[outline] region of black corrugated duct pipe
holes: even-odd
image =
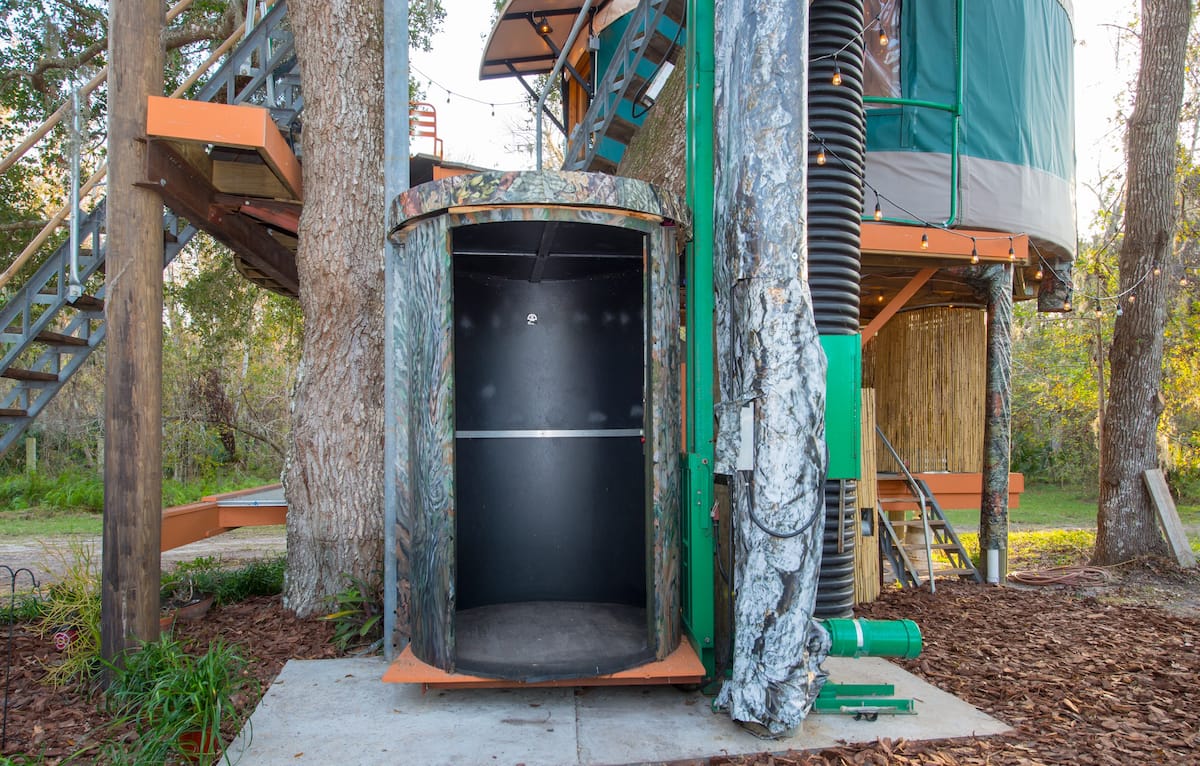
[[[808,166],[808,271],[817,328],[820,335],[851,335],[859,332],[860,240],[865,141],[865,121],[863,105],[863,6],[861,0],[814,0],[810,5],[809,137]],[[835,74],[840,76],[840,84],[834,84]]]
[[[852,335],[859,332],[860,262],[860,240],[865,144],[865,118],[863,104],[863,6],[861,0],[812,0],[809,9],[810,70],[808,83],[810,144],[808,154],[808,274],[818,332],[822,335]],[[854,525],[856,517],[856,486],[854,481],[828,480],[825,487],[826,517],[815,616],[824,618],[850,616],[853,608],[854,554]]]

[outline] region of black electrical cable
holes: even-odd
[[[645,79],[642,85],[635,94],[632,100],[631,115],[634,119],[638,119],[645,115],[654,104],[644,107],[641,112],[636,111],[640,105],[641,99],[661,69],[669,60],[676,48],[680,34],[684,28],[684,24],[679,24],[671,43],[666,53],[656,67],[654,71],[649,78]]]

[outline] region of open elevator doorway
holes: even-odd
[[[574,221],[523,220],[473,224],[450,229],[453,271],[456,530],[455,665],[457,672],[529,681],[589,677],[620,671],[655,659],[648,610],[650,492],[645,444],[647,388],[646,234],[635,229]]]

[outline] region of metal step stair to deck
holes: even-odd
[[[901,468],[907,492],[901,495],[883,496],[877,498],[879,524],[884,533],[879,536],[885,571],[885,580],[889,575],[904,587],[918,587],[927,583],[934,591],[937,578],[954,576],[971,579],[981,584],[983,580],[927,483],[911,474],[881,430],[876,427],[879,439]],[[896,506],[909,509],[915,505],[916,510],[895,510]],[[903,513],[903,518],[893,518],[896,513]]]
[[[643,0],[630,15],[624,35],[598,85],[586,115],[569,136],[563,166],[564,170],[586,170],[614,173],[624,154],[626,148],[644,119],[646,107],[635,103],[645,86],[683,41],[682,28],[686,6],[685,0]]]
[[[103,199],[80,221],[79,243],[89,243],[89,249],[81,249],[77,258],[79,283],[92,292],[73,299],[69,294],[71,247],[68,241],[54,251],[22,286],[9,296],[0,311],[0,378],[14,382],[0,394],[0,454],[4,453],[21,435],[105,338],[104,296],[105,226],[105,204]],[[268,107],[282,132],[288,136],[302,108],[293,38],[286,24],[286,1],[278,0],[233,50],[196,96],[196,100],[235,104],[250,103]],[[164,267],[171,262],[198,230],[168,211],[164,216]]]

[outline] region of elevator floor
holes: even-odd
[[[457,612],[455,628],[456,668],[458,672],[530,682],[559,679],[592,677],[612,673],[645,663],[654,658],[647,641],[648,631],[645,608],[607,603],[540,601],[482,606]]]

